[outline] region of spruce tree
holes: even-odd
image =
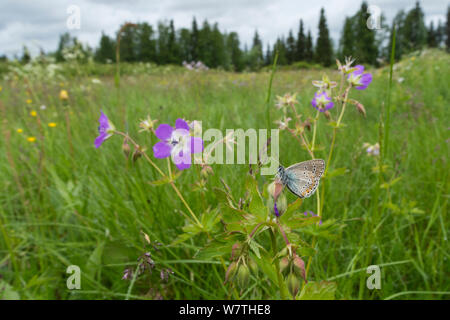
[[[267,44],[266,53],[264,60],[264,65],[267,66],[272,64],[273,62],[273,58],[271,49],[269,44]]]
[[[400,10],[395,17],[393,21],[390,33],[389,42],[386,48],[385,53],[385,58],[389,61],[392,46],[393,34],[394,26],[396,30],[395,55],[395,60],[399,60],[405,52],[405,38],[404,34],[405,22],[405,18],[406,16],[404,11]]]
[[[221,67],[225,67],[226,58],[225,51],[224,41],[223,36],[220,31],[217,23],[215,23],[211,34],[211,47],[212,45],[211,52],[212,56],[211,63],[210,67],[214,68]]]
[[[179,53],[178,42],[177,44],[175,29],[173,20],[170,20],[168,36],[168,40],[167,45],[169,57],[168,55],[168,63],[175,64],[180,64],[181,62],[180,55],[179,57]]]
[[[427,44],[430,48],[437,47],[437,41],[438,35],[436,34],[440,31],[437,29],[435,31],[433,22],[432,20],[427,31]]]
[[[306,39],[305,48],[305,60],[309,62],[311,62],[313,59],[314,53],[313,42],[311,32],[309,29],[308,32]]]
[[[304,30],[303,21],[300,19],[299,31],[298,32],[296,46],[295,60],[297,61],[301,61],[305,60],[306,42],[306,38],[304,32]]]
[[[137,55],[139,61],[146,62],[150,61],[155,62],[156,60],[156,43],[154,37],[154,31],[151,25],[145,22],[138,25],[138,38],[139,36]]]
[[[234,71],[241,72],[244,68],[244,63],[242,50],[240,48],[240,44],[238,35],[236,32],[232,32],[228,35],[227,40],[227,49],[229,53],[231,63],[233,67]]]
[[[356,14],[354,18],[354,26],[355,33],[354,35],[356,39],[355,43],[354,53],[351,55],[360,63],[368,63],[374,65],[377,63],[378,49],[376,45],[375,32],[367,27],[367,21],[371,15],[367,12],[368,8],[368,4],[364,1],[361,5],[360,10]]]
[[[322,8],[320,12],[320,16],[318,28],[319,32],[316,46],[315,57],[315,61],[327,67],[331,65],[333,57],[333,52],[331,40],[329,35],[329,31],[327,25],[324,8]]]
[[[278,51],[278,57],[277,64],[280,65],[286,65],[288,62],[286,55],[286,45],[284,39],[285,38],[277,38],[277,40],[274,45],[273,53],[274,57],[275,55]]]
[[[286,56],[288,64],[292,64],[295,61],[296,55],[295,56],[296,50],[296,43],[292,30],[289,30],[289,33],[286,42]]]
[[[340,59],[344,59],[345,57],[354,56],[355,50],[355,44],[354,23],[354,19],[350,17],[346,17],[345,20],[341,38],[340,41],[340,48],[339,53]]]
[[[252,45],[251,49],[249,53],[248,60],[249,66],[252,70],[256,70],[262,67],[264,62],[262,42],[257,31],[256,30],[253,38]]]
[[[206,19],[203,23],[202,28],[199,32],[198,53],[198,60],[202,61],[205,65],[209,67],[212,65],[212,61],[213,57],[212,54],[211,33],[211,28],[207,20]]]
[[[450,5],[447,10],[447,15],[446,28],[445,32],[446,40],[446,47],[448,52],[450,52]]]
[[[190,56],[193,61],[197,61],[198,60],[198,56],[199,36],[199,31],[197,23],[195,17],[193,18],[191,35],[190,48]]]
[[[427,31],[424,22],[424,14],[422,10],[418,1],[417,0],[415,8],[411,9],[406,16],[405,21],[403,33],[405,41],[404,45],[407,52],[421,49],[426,43],[427,39]]]
[[[180,53],[180,60],[183,61],[189,62],[193,60],[191,54],[191,41],[192,37],[191,32],[188,28],[183,28],[179,30],[178,41],[179,55]]]
[[[102,63],[111,62],[115,61],[115,42],[108,36],[102,32],[102,33],[99,46],[95,53],[95,60]]]

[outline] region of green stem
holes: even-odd
[[[280,295],[282,300],[286,300],[285,289],[283,280],[280,271],[278,263],[275,263],[276,272],[277,276],[278,284],[280,292]],[[277,250],[276,239],[273,231],[272,228],[269,228],[270,235],[272,244],[272,248],[274,256],[278,253]]]

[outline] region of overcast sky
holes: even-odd
[[[265,48],[268,42],[273,44],[278,36],[287,34],[290,28],[297,33],[300,17],[304,22],[307,29],[311,29],[314,38],[316,34],[320,8],[324,6],[331,35],[335,44],[337,44],[345,16],[353,15],[359,8],[361,1],[356,0],[278,0],[163,0],[159,1],[149,0],[119,1],[120,0],[0,0],[0,55],[5,54],[11,57],[15,54],[20,55],[24,44],[35,54],[40,46],[46,51],[55,51],[58,41],[59,35],[67,31],[92,47],[97,47],[102,30],[110,36],[114,36],[120,24],[126,21],[137,22],[148,22],[153,25],[162,20],[174,19],[176,29],[190,26],[194,15],[200,23],[206,18],[210,22],[218,22],[221,31],[237,31],[242,43],[250,43],[256,29],[260,33]],[[415,0],[375,0],[366,2],[370,5],[377,5],[390,22],[399,9],[409,10],[414,6]],[[446,9],[450,3],[445,0],[421,0],[421,5],[425,13],[427,25],[431,20],[445,22]],[[81,25],[80,30],[68,30],[66,22],[69,16],[67,10],[72,4],[80,7]]]

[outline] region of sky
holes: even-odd
[[[117,30],[123,22],[148,22],[154,26],[160,21],[174,19],[176,29],[183,27],[190,27],[194,16],[200,24],[206,18],[210,23],[218,22],[220,30],[229,32],[236,31],[239,35],[242,44],[250,44],[256,29],[263,40],[264,48],[268,43],[273,44],[278,36],[286,35],[291,28],[296,36],[298,29],[299,19],[303,19],[306,30],[310,29],[315,39],[318,24],[320,8],[324,6],[331,37],[336,46],[338,42],[345,16],[352,16],[359,8],[362,1],[348,0],[316,0],[312,1],[294,0],[197,0],[131,0],[125,1],[110,0],[0,0],[0,56],[4,54],[12,58],[16,53],[19,57],[25,44],[35,56],[41,47],[46,52],[56,50],[60,33],[68,32],[93,48],[97,47],[102,31],[111,36],[115,36]],[[409,10],[415,5],[415,0],[374,0],[366,2],[370,5],[378,6],[386,17],[389,24],[400,9]],[[447,7],[450,3],[443,0],[421,0],[420,2],[425,14],[427,26],[430,21],[445,23]],[[80,9],[80,29],[69,29],[66,24],[71,14],[67,9],[73,5]]]

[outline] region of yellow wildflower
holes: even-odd
[[[32,137],[28,137],[27,140],[27,141],[32,143],[36,141],[36,137],[30,136]]]
[[[32,100],[31,99],[27,99],[26,102],[27,104],[31,104],[32,102]]]
[[[63,89],[62,91],[61,89],[59,96],[60,100],[68,100],[69,96],[68,97],[68,93],[67,91]]]
[[[33,111],[30,112],[30,114],[32,117],[36,117],[37,116],[37,112],[33,110]]]
[[[22,133],[23,131],[24,130],[20,128],[16,130],[18,134],[19,133]]]
[[[53,122],[51,122],[47,124],[49,125],[47,126],[51,127],[52,127],[52,128],[57,126],[57,124]]]

